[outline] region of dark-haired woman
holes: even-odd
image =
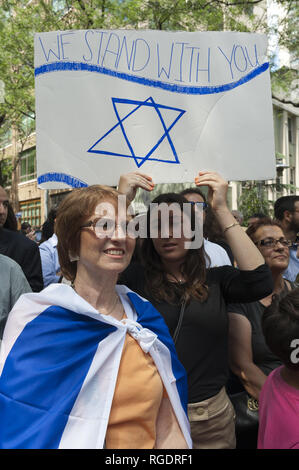
[[[193,448],[235,448],[234,410],[224,388],[228,377],[228,321],[226,304],[234,299],[244,302],[255,300],[269,294],[272,289],[270,272],[258,250],[236,221],[226,205],[227,183],[218,174],[211,172],[201,172],[195,180],[197,186],[208,186],[208,200],[232,250],[240,270],[228,266],[206,269],[203,248],[186,247],[186,242],[190,242],[190,236],[175,237],[174,232],[178,223],[178,215],[181,223],[185,220],[183,229],[186,229],[186,219],[183,206],[189,202],[182,196],[174,194],[162,195],[154,200],[155,208],[149,210],[147,220],[149,230],[154,222],[158,227],[158,238],[144,238],[141,248],[143,265],[131,265],[122,275],[121,282],[151,301],[163,316],[170,331],[174,338],[178,355],[187,372],[189,389],[189,399],[188,412],[191,425]],[[135,194],[136,186],[151,190],[152,184],[148,176],[137,172],[121,177],[118,190],[132,199]],[[167,221],[157,215],[156,221],[152,214],[161,203],[171,204],[175,202],[178,209]],[[196,212],[192,204],[190,224],[193,231]]]

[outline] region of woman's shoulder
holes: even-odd
[[[229,303],[227,307],[227,311],[230,313],[241,315],[249,319],[250,323],[256,316],[256,315],[260,316],[261,312],[264,308],[260,302],[258,301],[253,301],[255,302],[237,303]]]

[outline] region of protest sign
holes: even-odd
[[[98,30],[74,31],[70,30],[35,34],[35,66],[37,130],[37,169],[39,186],[43,188],[75,187],[98,183],[116,185],[121,173],[138,170],[151,176],[156,183],[193,182],[199,170],[213,170],[230,180],[270,179],[275,177],[274,141],[269,66],[266,55],[267,41],[265,35],[228,32],[173,32],[130,30]]]

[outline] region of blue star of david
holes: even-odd
[[[170,131],[182,116],[185,112],[184,110],[156,103],[152,97],[148,97],[145,101],[141,101],[124,99],[112,98],[113,107],[118,121],[116,125],[115,125],[90,147],[86,152],[93,153],[130,158],[133,158],[138,168],[142,166],[148,160],[153,161],[180,164],[174,145],[169,134]],[[142,106],[151,107],[156,111],[157,117],[161,122],[164,132],[152,148],[143,156],[135,154],[133,147],[126,134],[123,123],[134,113],[142,107]],[[129,154],[124,154],[96,149],[95,147],[119,126],[129,149]],[[165,139],[167,139],[174,159],[168,160],[151,157],[154,152]],[[167,127],[161,114],[160,110],[168,110],[175,111],[178,113],[170,125]],[[117,107],[118,103],[123,103],[135,106],[130,112],[121,119]]]

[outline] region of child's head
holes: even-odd
[[[299,371],[299,288],[295,288],[280,300],[277,296],[273,296],[272,304],[265,310],[262,321],[263,332],[267,344],[271,351],[278,357],[279,357],[285,366],[290,369]]]

